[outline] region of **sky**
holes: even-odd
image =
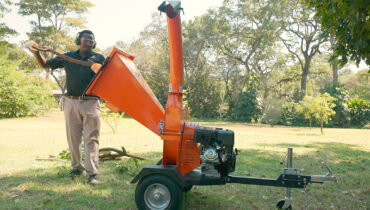
[[[151,17],[154,12],[158,12],[157,8],[164,0],[88,0],[95,5],[91,8],[90,8],[88,13],[83,16],[87,21],[86,28],[94,32],[99,49],[104,49],[113,45],[118,41],[123,41],[130,42],[138,36],[151,21]],[[29,20],[36,18],[34,17],[23,17],[17,14],[17,8],[12,6],[12,11],[4,16],[4,22],[11,28],[15,29],[20,34],[10,38],[10,42],[18,43],[27,39],[26,33],[31,31]],[[182,20],[189,20],[194,19],[195,16],[199,16],[206,13],[209,8],[214,8],[222,5],[222,0],[182,0],[181,4],[184,9],[185,14],[181,14]],[[162,13],[163,21],[166,21],[166,16]],[[78,32],[77,30],[70,33],[74,34]]]

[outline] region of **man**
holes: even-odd
[[[98,97],[84,95],[84,91],[87,87],[95,74],[89,67],[69,62],[59,57],[54,58],[46,61],[44,57],[34,48],[29,48],[34,55],[39,65],[43,68],[50,68],[53,70],[59,68],[64,68],[66,73],[66,78],[67,92],[64,97],[64,110],[68,143],[71,156],[71,164],[73,169],[67,176],[71,178],[80,175],[86,170],[88,182],[93,185],[100,184],[97,178],[98,172],[99,145],[100,125],[100,106]],[[75,42],[80,48],[76,51],[68,52],[63,55],[79,60],[92,62],[102,64],[105,60],[103,55],[96,53],[92,51],[96,45],[95,37],[92,31],[88,30],[83,30],[77,34]],[[83,137],[85,153],[85,166],[82,165],[82,157],[81,153],[82,145],[82,137]]]

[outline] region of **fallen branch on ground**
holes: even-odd
[[[140,160],[145,160],[145,158],[133,155],[127,153],[124,147],[122,145],[121,150],[113,148],[103,148],[99,149],[99,160],[103,161],[108,160],[112,160],[119,159],[119,158],[124,156],[136,158]]]

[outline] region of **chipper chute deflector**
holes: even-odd
[[[234,147],[234,132],[230,130],[219,129],[199,126],[200,124],[183,121],[186,111],[182,106],[183,84],[183,64],[180,11],[182,10],[180,0],[162,2],[158,9],[167,15],[170,53],[170,82],[165,110],[161,105],[133,62],[133,57],[115,47],[104,64],[100,69],[86,91],[87,94],[97,95],[117,109],[123,111],[161,137],[163,141],[163,153],[162,160],[156,165],[146,165],[131,183],[137,183],[135,195],[135,201],[139,209],[180,209],[183,193],[189,191],[193,185],[220,185],[228,183],[235,183],[283,187],[287,188],[286,197],[278,202],[277,207],[286,209],[291,207],[291,195],[290,188],[303,188],[310,183],[323,183],[329,181],[337,181],[329,169],[328,175],[302,175],[300,170],[292,167],[292,149],[288,148],[287,159],[287,167],[283,169],[276,179],[231,176],[230,173],[235,170],[237,151]]]

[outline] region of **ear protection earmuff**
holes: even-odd
[[[88,30],[84,30],[82,31],[77,33],[76,36],[75,40],[74,41],[76,45],[80,45],[81,43],[81,37],[84,33],[93,35],[95,40],[95,37],[92,31]],[[94,39],[95,43],[92,47],[94,49],[96,46],[96,42]]]

